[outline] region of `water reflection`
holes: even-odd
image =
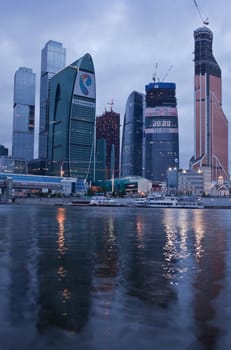
[[[205,349],[213,350],[217,348],[218,339],[221,334],[221,325],[216,325],[217,311],[214,302],[221,292],[223,288],[223,281],[225,274],[225,253],[227,249],[226,244],[227,239],[223,229],[217,221],[216,228],[212,227],[210,222],[205,222],[204,218],[198,213],[194,218],[196,241],[196,250],[197,272],[194,284],[195,289],[194,308],[194,313],[197,324],[197,336],[199,343],[203,344]]]
[[[154,305],[158,305],[162,307],[167,307],[169,302],[175,297],[174,291],[171,287],[165,273],[165,258],[163,254],[163,247],[165,240],[165,235],[162,231],[160,220],[157,221],[155,216],[151,215],[147,222],[145,215],[143,216],[138,213],[135,217],[127,218],[126,227],[129,234],[124,240],[123,245],[128,246],[128,252],[123,251],[123,268],[122,272],[123,284],[126,288],[129,295],[136,297],[145,302]]]
[[[65,248],[66,250],[65,244],[64,229],[64,225],[66,214],[66,209],[64,208],[58,208],[57,210],[57,214],[56,218],[58,223],[58,242],[57,240],[58,246],[58,250],[62,256],[63,255],[65,254]]]
[[[91,255],[89,255],[90,237],[87,223],[79,217],[67,216],[67,208],[57,208],[56,221],[52,230],[53,234],[55,229],[58,240],[54,240],[55,236],[50,233],[41,232],[40,242],[42,253],[39,265],[39,273],[40,293],[39,298],[40,308],[37,326],[40,331],[45,331],[48,326],[54,326],[71,331],[79,332],[83,328],[87,321],[90,307],[91,271]],[[87,230],[83,232],[82,226]]]
[[[231,339],[230,335],[231,305],[230,301],[231,281],[229,272],[231,243],[230,232],[231,219],[228,211],[216,211],[181,209],[172,209],[105,208],[41,207],[26,209],[9,205],[9,217],[18,216],[17,226],[0,212],[0,223],[6,223],[0,234],[1,263],[0,314],[0,345],[6,350],[15,349],[15,333],[20,339],[23,350],[39,349],[39,345],[45,350],[52,348],[63,349],[92,349],[124,350],[130,348],[173,350],[208,350],[228,350]]]
[[[165,211],[163,218],[164,231],[166,235],[166,242],[163,249],[164,249],[165,265],[164,264],[165,274],[166,278],[170,280],[170,283],[176,285],[179,283],[179,274],[181,274],[180,278],[184,278],[182,276],[188,272],[187,260],[191,254],[190,248],[188,247],[189,243],[188,232],[188,225],[189,217],[190,213],[186,211]]]
[[[202,257],[204,251],[203,246],[203,241],[205,233],[205,223],[203,220],[203,211],[197,210],[199,211],[195,211],[195,213],[193,217],[193,227],[195,234],[195,253],[196,259],[199,263],[199,261]]]

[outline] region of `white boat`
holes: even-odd
[[[200,198],[187,197],[183,197],[178,199],[178,207],[181,208],[204,208],[204,204],[202,199]]]
[[[144,207],[156,207],[161,208],[159,207],[176,208],[204,208],[204,204],[201,198],[187,197],[180,197],[168,196],[164,194],[152,194],[150,197],[149,195],[145,201]]]
[[[178,206],[178,202],[176,198],[177,197],[167,196],[166,196],[162,194],[153,194],[155,195],[148,196],[146,200],[145,201],[145,207],[148,207],[152,208],[156,207],[161,208],[161,207],[166,208],[177,208]]]
[[[120,203],[111,198],[104,196],[95,196],[91,198],[89,205],[94,206],[119,206],[120,204]]]
[[[132,200],[129,202],[129,206],[140,207],[145,207],[146,205],[146,199],[144,198],[136,198],[135,200]]]

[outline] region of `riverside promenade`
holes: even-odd
[[[14,202],[15,204],[28,205],[49,205],[64,206],[74,204],[72,205],[81,206],[88,205],[90,200],[90,198],[66,197],[68,198],[48,198],[41,197],[37,198],[16,198]],[[231,197],[205,197],[207,198],[202,198],[202,202],[204,203],[204,207],[206,208],[231,209]],[[131,203],[131,198],[122,198],[118,199],[116,200],[120,200],[122,204],[127,205],[130,201]]]

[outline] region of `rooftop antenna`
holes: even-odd
[[[204,20],[202,16],[198,5],[196,1],[197,0],[193,0],[194,3],[197,9],[199,15],[201,19],[203,24],[205,25],[209,25],[208,17]]]

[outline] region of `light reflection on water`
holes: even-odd
[[[229,210],[151,209],[119,208],[37,207],[12,206],[3,206],[0,215],[0,224],[2,228],[0,236],[0,270],[1,274],[0,301],[1,310],[0,321],[0,350],[17,349],[20,341],[22,350],[33,349],[67,348],[122,350],[129,348],[148,350],[154,347],[163,350],[170,348],[174,350],[192,349],[228,350],[231,340],[229,333],[231,318],[231,279],[229,273],[230,265],[230,235],[231,219]],[[12,223],[12,217],[17,217],[17,226]]]

